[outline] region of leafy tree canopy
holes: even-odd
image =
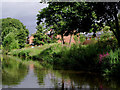
[[[44,45],[42,44],[47,43],[48,38],[50,40],[51,40],[46,34],[45,35],[46,31],[44,27],[43,28],[43,24],[41,25],[39,24],[36,28],[37,30],[35,34],[34,35],[33,43],[36,45],[42,45],[40,44]]]
[[[12,32],[11,32],[8,34],[7,35],[4,39],[3,44],[3,46],[6,51],[10,51],[12,49],[18,49],[19,47],[18,39],[17,41],[15,38],[15,34]]]
[[[37,21],[38,26],[41,23],[39,22],[45,21],[47,26],[53,25],[54,26],[59,27],[56,30],[58,34],[62,32],[66,34],[63,35],[73,34],[73,33],[78,31],[89,32],[91,29],[94,33],[98,29],[100,30],[103,25],[105,25],[109,26],[111,31],[113,31],[114,35],[115,35],[119,45],[120,47],[120,33],[119,22],[118,18],[120,17],[119,13],[120,7],[120,2],[93,2],[89,3],[85,2],[49,2],[49,6],[43,9],[37,16],[38,23]]]
[[[42,21],[45,21],[47,27],[48,26],[53,26],[53,28],[56,32],[56,33],[61,35],[63,39],[63,35],[69,35],[69,34],[71,35],[77,32],[83,31],[84,32],[88,32],[90,28],[92,28],[94,24],[94,21],[96,18],[95,14],[91,7],[88,7],[89,3],[71,2],[50,2],[48,7],[47,7],[43,9],[42,10],[37,16],[37,20],[38,20],[37,24],[39,25]]]
[[[119,14],[120,6],[120,2],[104,2],[100,3],[96,2],[97,3],[91,3],[91,7],[93,7],[93,11],[94,11],[97,17],[97,21],[99,21],[99,24],[102,25],[106,25],[110,27],[110,29],[114,34],[118,42],[119,47],[120,45],[120,32],[119,19],[120,15]]]
[[[27,27],[23,25],[19,20],[12,18],[3,18],[5,19],[1,19],[0,21],[2,21],[2,34],[1,32],[2,41],[4,42],[5,37],[10,33],[13,32],[15,36],[15,39],[18,40],[19,46],[21,48],[25,46],[26,38],[27,37],[29,33],[28,29],[25,28]]]

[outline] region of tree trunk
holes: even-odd
[[[118,14],[116,10],[116,13],[114,15],[115,19],[116,31],[116,36],[118,43],[119,48],[120,46],[120,35],[119,24],[117,14]]]
[[[64,42],[63,33],[61,36],[62,40],[61,42],[63,46]]]
[[[116,38],[118,42],[118,46],[120,47],[120,40],[118,35],[117,30],[114,30],[109,22],[108,23],[110,27],[111,32],[112,31]]]
[[[71,46],[72,36],[72,34],[70,34],[70,37],[69,46]]]
[[[117,39],[118,43],[118,47],[120,47],[120,37]]]
[[[114,15],[115,21],[115,28],[116,26],[115,30],[114,30],[108,20],[108,24],[109,24],[111,30],[114,34],[118,42],[118,46],[120,47],[120,32],[119,27],[118,16],[117,18],[118,11],[117,11],[115,6],[115,11]]]

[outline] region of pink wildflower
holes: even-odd
[[[109,55],[108,51],[105,55],[104,53],[99,55],[99,60],[100,58],[99,63],[103,62],[102,61],[102,59],[108,55]]]
[[[109,55],[108,51],[106,54],[107,55]]]

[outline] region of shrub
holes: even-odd
[[[39,45],[44,45],[44,42],[43,41],[39,41]]]
[[[103,71],[105,76],[106,75],[119,75],[120,74],[119,70],[120,72],[120,49],[115,50],[113,53],[112,49],[109,53],[109,56],[105,57],[102,62],[101,64],[101,68]]]
[[[75,44],[76,43],[77,45],[78,41],[78,38],[76,34],[74,37]]]
[[[61,65],[62,67],[66,66],[65,67],[67,66],[71,68],[72,69],[84,69],[82,68],[86,69],[97,70],[95,71],[100,70],[101,70],[100,68],[99,61],[97,60],[99,56],[99,54],[103,53],[104,52],[105,54],[111,50],[113,50],[118,46],[115,46],[116,41],[112,40],[107,40],[109,41],[100,41],[93,44],[87,45],[81,45],[75,44],[71,45],[71,48],[64,47],[58,48],[56,49],[59,49],[59,52],[55,52],[56,50],[54,52],[53,57],[53,61],[55,65]]]
[[[29,47],[30,45],[29,44],[25,44],[25,47]]]
[[[82,44],[86,39],[86,37],[82,34],[80,34],[80,38],[79,39]]]
[[[15,50],[14,50],[10,53],[14,56],[18,56],[18,53],[21,51]]]
[[[30,51],[28,50],[21,50],[18,54],[19,57],[28,58],[29,56]]]
[[[7,35],[4,39],[3,43],[4,51],[5,49],[7,53],[8,52],[12,50],[10,49],[18,49],[19,47],[18,39],[17,41],[15,38],[15,34],[12,32],[8,34]]]

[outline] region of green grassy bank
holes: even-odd
[[[19,50],[12,50],[9,54],[13,55],[14,56],[18,56],[25,59],[27,58],[31,59],[35,61],[40,61],[43,65],[48,64],[54,65],[53,66],[54,69],[67,69],[82,70],[89,71],[98,72],[104,75],[114,75],[118,76],[120,73],[119,74],[120,66],[120,59],[119,55],[120,49],[118,48],[116,40],[112,39],[110,40],[103,41],[99,41],[96,43],[87,45],[73,44],[72,43],[71,47],[65,46],[60,45],[62,44],[47,44],[43,46],[39,47],[30,48],[26,48]],[[57,65],[57,68],[56,67]]]

